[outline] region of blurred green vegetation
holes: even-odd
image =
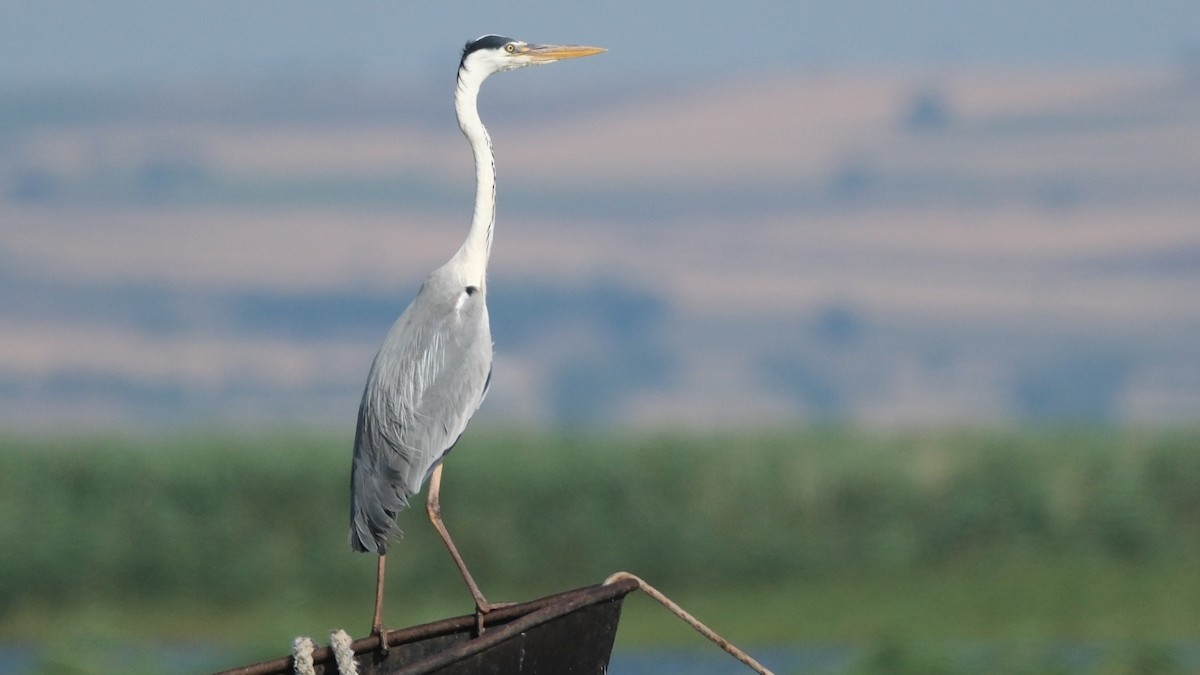
[[[1139,669],[1138,663],[1172,663],[1168,643],[1196,641],[1200,624],[1200,430],[1043,429],[1032,431],[869,432],[841,427],[744,435],[559,434],[473,429],[448,458],[443,491],[444,516],[478,581],[492,600],[522,600],[597,582],[620,568],[638,573],[735,641],[747,644],[851,643],[866,647],[857,672],[962,672],[947,653],[923,646],[968,641],[1034,646],[1064,640],[1101,640],[1125,649],[1092,672],[1189,672],[1181,669]],[[365,635],[373,598],[374,557],[351,553],[346,542],[350,440],[324,433],[196,434],[148,437],[4,437],[0,442],[0,630],[3,641],[44,643],[82,634],[93,647],[139,640],[183,646],[225,645],[252,660],[283,654],[295,634],[325,635],[334,627]],[[406,535],[389,556],[386,620],[393,628],[469,612],[472,605],[449,559],[419,507],[401,515]],[[695,644],[696,636],[646,599],[629,599],[618,644]],[[1040,666],[975,672],[1057,672]],[[1021,649],[1014,647],[997,663],[1018,662]]]

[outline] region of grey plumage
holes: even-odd
[[[360,552],[386,553],[390,538],[398,532],[395,519],[466,428],[467,423],[485,396],[492,363],[492,344],[484,289],[460,284],[449,269],[453,261],[430,275],[416,297],[389,331],[371,367],[359,410],[351,483],[351,547]]]
[[[397,531],[396,517],[428,480],[430,487],[425,508],[471,592],[480,615],[493,607],[478,589],[441,519],[439,493],[443,460],[483,400],[491,380],[492,344],[486,304],[486,275],[495,219],[495,165],[490,139],[478,115],[477,96],[483,81],[493,73],[602,52],[598,47],[534,45],[497,36],[485,36],[466,45],[460,62],[455,93],[456,118],[473,151],[476,174],[475,208],[466,239],[458,251],[428,277],[416,297],[390,329],[370,368],[358,415],[352,467],[349,541],[353,550],[379,554],[373,631],[382,637],[382,608],[386,552]]]

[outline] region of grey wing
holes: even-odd
[[[351,546],[356,550],[383,553],[396,529],[396,515],[420,489],[434,467],[463,432],[469,420],[481,402],[491,376],[492,346],[484,294],[478,289],[439,283],[435,272],[389,332],[372,365],[359,410],[351,482]]]

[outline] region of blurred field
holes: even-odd
[[[1174,644],[1196,644],[1200,618],[1200,430],[1118,431],[1099,429],[877,433],[833,428],[747,435],[561,435],[474,430],[449,457],[444,488],[444,517],[491,599],[526,599],[599,581],[619,568],[641,574],[736,641],[748,645],[843,644],[863,649],[865,672],[955,672],[953,644],[1002,646],[1001,672],[1047,672],[1042,646],[1095,641],[1114,647],[1097,672],[1187,672],[1133,669],[1145,660],[1170,666]],[[0,643],[41,645],[51,672],[63,665],[55,642],[66,637],[84,653],[132,643],[222,650],[225,665],[282,654],[295,634],[325,635],[332,627],[365,634],[373,589],[373,558],[352,554],[345,541],[350,440],[322,434],[197,434],[166,437],[6,437],[0,447]],[[403,516],[407,538],[396,545],[389,570],[387,621],[394,628],[469,611],[469,598],[420,509]],[[630,598],[617,647],[675,644],[704,651],[699,639],[645,599]]]

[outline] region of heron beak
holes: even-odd
[[[607,51],[603,48],[587,46],[567,45],[527,45],[524,51],[534,63],[549,63],[561,60],[583,57],[597,54]]]

